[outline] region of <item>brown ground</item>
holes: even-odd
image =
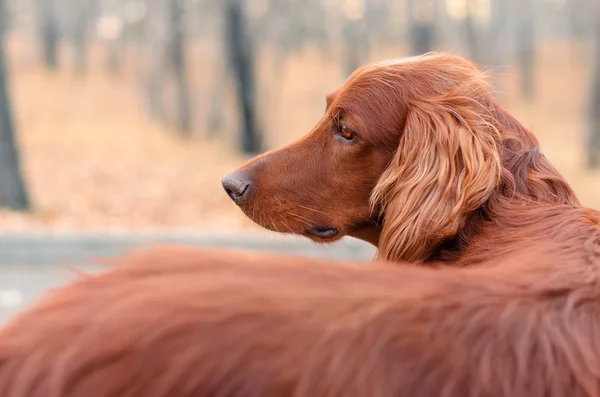
[[[84,77],[76,77],[70,69],[52,73],[41,71],[15,40],[12,47],[11,87],[22,155],[23,167],[35,207],[28,215],[0,211],[0,230],[5,232],[60,231],[106,231],[166,228],[175,229],[202,228],[234,230],[255,227],[234,208],[220,186],[221,176],[245,160],[230,147],[231,133],[221,142],[198,139],[187,141],[178,138],[176,134],[150,121],[144,113],[135,79],[109,77],[98,67]],[[585,172],[582,167],[584,119],[588,58],[572,61],[572,50],[565,45],[543,47],[539,63],[537,99],[531,103],[518,99],[515,79],[507,79],[503,102],[529,127],[533,127],[546,154],[571,182],[585,204],[600,208],[600,173]],[[290,59],[279,100],[270,101],[265,110],[269,144],[274,147],[288,142],[306,132],[318,118],[324,108],[324,96],[341,82],[337,65],[317,58],[316,54],[308,53]],[[265,82],[269,76],[268,68],[263,65],[262,75]],[[206,95],[197,102],[204,107],[208,103]],[[374,59],[390,56],[382,51]]]

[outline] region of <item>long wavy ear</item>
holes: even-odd
[[[406,260],[417,262],[426,260],[434,247],[457,234],[471,214],[485,203],[499,182],[502,170],[499,147],[500,136],[481,100],[486,94],[480,92],[479,101],[467,87],[457,87],[453,93],[433,98],[419,99],[410,103],[406,121],[397,152],[373,191],[372,204],[380,206],[384,215],[377,259],[388,260]]]

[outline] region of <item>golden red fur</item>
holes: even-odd
[[[596,235],[596,240],[580,240],[587,249],[586,257],[558,246],[556,250],[532,251],[470,268],[431,268],[408,265],[366,264],[179,248],[159,248],[121,259],[116,267],[103,274],[87,277],[55,292],[18,317],[0,333],[0,395],[4,397],[359,397],[475,397],[600,396],[600,244],[598,227],[588,225],[587,235]],[[572,216],[588,216],[574,208]]]
[[[506,234],[503,223],[508,221],[515,234],[510,242],[524,236],[530,245],[532,237],[549,245],[562,233],[550,219],[552,214],[580,204],[570,187],[540,151],[537,138],[497,103],[491,94],[486,75],[465,59],[447,54],[430,54],[422,56],[364,66],[351,75],[343,86],[328,97],[325,115],[306,136],[287,146],[259,156],[224,178],[224,186],[243,211],[259,225],[278,232],[301,234],[321,242],[334,241],[347,234],[376,244],[380,259],[420,262],[439,260],[461,264],[473,262],[464,254],[475,246],[488,250],[502,249],[511,251],[514,247],[498,247],[498,236]],[[536,206],[538,202],[556,205],[523,210],[523,206]]]

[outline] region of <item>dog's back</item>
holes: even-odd
[[[352,263],[176,248],[153,249],[125,259],[101,275],[87,277],[55,292],[18,317],[0,333],[0,396],[5,397],[110,397],[295,396],[300,397],[495,396],[595,396],[600,394],[600,323],[598,262],[532,253],[494,265],[469,269],[425,269],[414,266]]]

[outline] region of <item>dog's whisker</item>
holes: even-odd
[[[287,211],[285,213],[292,218],[297,221],[300,222],[309,227],[313,227],[317,225],[316,224],[308,219],[309,218],[305,218],[297,214]]]
[[[317,213],[327,216],[328,216],[325,212],[312,208],[308,207],[298,204],[297,205],[297,206],[303,209]]]
[[[295,218],[296,219],[304,221],[306,223],[314,224],[315,223],[308,218],[300,215],[296,213],[290,211],[286,211],[286,214],[291,216]]]
[[[292,229],[288,224],[284,216],[280,214],[281,220],[284,227],[290,234],[294,234],[293,230]]]
[[[271,223],[271,226],[274,231],[275,229],[276,231],[277,227],[276,223],[270,214],[268,214],[268,217]]]

